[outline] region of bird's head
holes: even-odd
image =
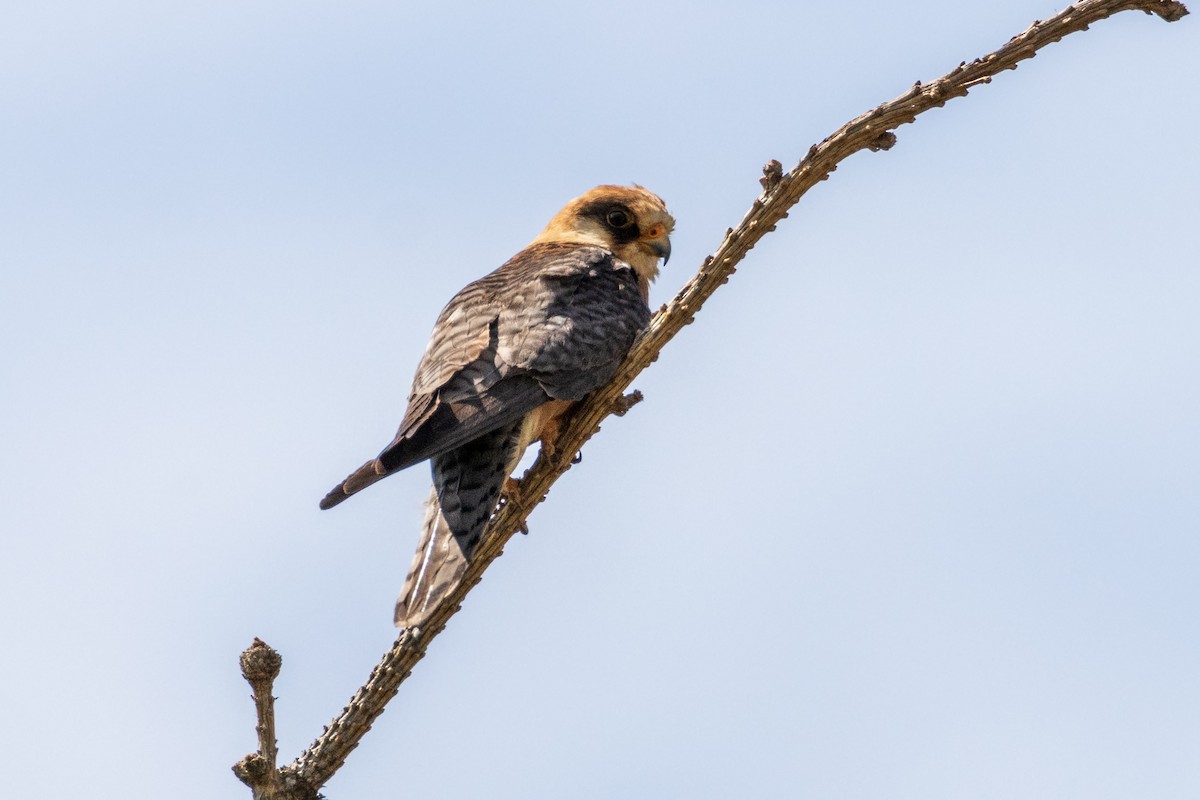
[[[644,295],[648,292],[648,284],[658,276],[660,259],[666,264],[671,250],[669,236],[676,222],[658,196],[639,186],[604,185],[593,188],[571,201],[556,214],[534,243],[553,242],[572,242],[603,247],[634,268]]]

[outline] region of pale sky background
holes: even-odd
[[[325,794],[346,798],[1179,798],[1200,796],[1200,154],[1200,16],[1177,24],[1125,12],[902,129],[892,152],[857,155],[807,197],[639,381],[646,402],[606,426],[478,588]],[[678,219],[674,255],[651,299],[666,302],[757,196],[760,165],[774,157],[788,165],[846,120],[995,47],[1060,6],[1045,0],[470,4],[215,2],[8,3],[0,10],[0,326],[4,340],[0,477],[7,494],[0,572],[4,786],[7,797],[249,798],[228,768],[255,745],[252,709],[236,657],[258,635],[285,657],[277,690],[281,759],[291,760],[342,707],[392,640],[391,609],[414,547],[429,471],[414,467],[328,513],[316,509],[322,494],[391,439],[432,321],[453,292],[521,249],[567,199],[600,182],[640,182],[664,197]]]

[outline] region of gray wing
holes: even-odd
[[[530,246],[499,269],[462,289],[442,311],[416,374],[406,414],[394,439],[382,452],[329,493],[320,505],[326,509],[387,475],[511,425],[550,399],[577,400],[610,379],[636,336],[649,320],[649,309],[640,294],[632,269],[603,248],[565,243],[548,243]]]

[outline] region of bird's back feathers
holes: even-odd
[[[636,291],[636,280],[630,269],[602,248],[585,245],[554,243],[533,245],[489,275],[466,286],[442,311],[416,374],[408,408],[395,438],[386,448],[327,494],[320,506],[326,510],[386,476],[522,419],[531,410],[552,399],[578,400],[611,377],[634,338],[650,318],[648,309]]]

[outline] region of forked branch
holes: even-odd
[[[520,502],[504,503],[494,516],[461,585],[437,608],[423,629],[405,629],[365,683],[310,748],[289,765],[275,770],[273,718],[258,685],[254,695],[259,707],[260,751],[239,762],[236,772],[254,791],[256,798],[314,798],[344,762],[441,630],[482,574],[516,532],[525,529],[527,516],[571,465],[569,456],[577,452],[610,414],[623,414],[641,395],[624,395],[631,382],[657,358],[664,345],[692,320],[707,299],[734,273],[736,266],[762,237],[771,231],[808,190],[828,177],[844,159],[861,150],[888,150],[896,141],[894,129],[939,106],[1034,56],[1039,49],[1124,10],[1139,10],[1174,22],[1188,13],[1184,4],[1170,0],[1082,0],[1048,19],[1037,22],[994,52],[959,66],[929,84],[917,83],[900,96],[848,122],[810,151],[794,168],[784,174],[779,162],[769,161],[760,180],[764,189],[737,226],[728,230],[721,244],[673,299],[656,313],[612,381],[580,404],[556,443],[557,460],[542,455],[523,477]]]

